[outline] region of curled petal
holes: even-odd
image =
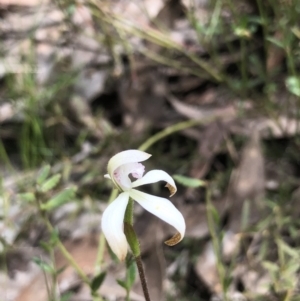
[[[167,183],[166,186],[169,190],[171,194],[170,196],[172,196],[176,193],[177,189],[175,183],[173,179],[169,174],[162,170],[152,170],[147,173],[141,178],[137,180],[132,183],[132,187],[137,187],[142,185],[154,183],[160,181],[164,181]]]
[[[134,189],[132,189],[128,192],[130,197],[136,201],[146,210],[155,215],[167,223],[173,226],[179,233],[176,238],[176,243],[175,241],[171,244],[173,245],[177,243],[183,239],[185,232],[186,224],[185,226],[185,221],[182,215],[178,209],[167,199],[159,197],[144,193]]]
[[[113,172],[113,176],[114,182],[117,182],[118,186],[124,191],[131,189],[132,185],[131,180],[129,177],[129,173],[130,174],[135,178],[141,178],[143,175],[145,168],[141,163],[126,163],[128,164],[124,164],[119,167]]]
[[[114,176],[114,171],[123,165],[130,163],[136,163],[144,161],[148,159],[151,155],[145,152],[137,150],[127,150],[119,153],[114,156],[109,160],[107,170],[108,168],[108,173],[113,181],[117,186],[121,186],[120,185],[116,180]]]
[[[119,153],[115,155],[109,160],[108,165],[108,173],[112,178],[114,170],[121,166],[121,165],[129,163],[141,162],[147,160],[151,155],[145,152],[137,150],[127,150]]]
[[[167,244],[169,246],[173,246],[180,242],[182,238],[180,233],[176,233],[174,236],[166,241],[165,240],[165,244]]]
[[[102,230],[107,240],[109,245],[112,250],[120,260],[124,260],[126,256],[127,252],[127,241],[124,233],[123,226],[123,222],[126,208],[128,203],[129,197],[128,192],[123,192],[109,205],[103,213],[101,225],[102,226]]]

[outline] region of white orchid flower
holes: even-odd
[[[119,196],[107,207],[103,214],[102,221],[102,230],[112,250],[120,260],[124,260],[127,253],[127,242],[123,228],[123,223],[125,212],[130,197],[137,202],[145,209],[158,217],[175,228],[179,232],[165,243],[169,245],[174,245],[183,239],[185,232],[185,221],[182,215],[168,199],[151,195],[135,189],[140,186],[161,181],[165,181],[168,188],[172,196],[176,193],[177,189],[174,181],[170,175],[161,170],[154,170],[150,171],[143,176],[145,167],[140,162],[147,160],[151,155],[142,151],[136,150],[127,150],[117,154],[111,158],[108,164],[108,174],[104,176],[110,179],[121,192]],[[132,182],[129,175],[138,180]]]

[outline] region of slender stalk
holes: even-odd
[[[139,242],[136,234],[133,227],[133,208],[134,202],[130,197],[126,210],[124,220],[124,231],[126,238],[134,256],[138,270],[142,287],[145,298],[146,301],[151,301],[147,285],[147,283],[143,267]]]
[[[213,206],[211,202],[211,192],[209,187],[207,187],[206,194],[206,201],[207,219],[208,227],[212,238],[212,242],[214,251],[217,261],[217,269],[219,277],[221,283],[225,301],[229,300],[228,299],[227,294],[227,288],[225,285],[226,281],[226,271],[222,262],[222,248],[221,244],[222,242],[216,230],[216,225],[214,220],[212,211],[214,210]]]
[[[184,121],[168,127],[161,131],[157,133],[144,142],[138,149],[144,151],[146,151],[151,146],[160,140],[174,133],[194,126],[208,123],[216,119],[218,117],[209,117],[199,120],[192,120]]]
[[[241,56],[241,66],[242,84],[242,93],[243,97],[246,97],[247,93],[247,84],[248,80],[247,75],[247,68],[246,63],[247,65],[246,58],[247,53],[246,50],[246,42],[244,38],[242,37],[240,38]]]
[[[172,59],[165,56],[160,55],[156,53],[149,51],[149,49],[139,49],[140,53],[141,53],[152,60],[159,63],[182,71],[196,76],[203,79],[207,78],[206,74],[202,74],[204,73],[202,71],[195,68],[191,68],[184,66],[177,60]]]
[[[76,262],[72,256],[68,251],[60,240],[58,238],[56,244],[59,249],[65,258],[75,270],[84,283],[85,283],[90,286],[90,281],[89,279]],[[36,197],[36,202],[40,215],[42,218],[47,228],[50,233],[53,233],[55,230],[48,218],[46,213],[41,209],[40,194],[38,191],[35,193]]]
[[[133,199],[130,198],[125,212],[124,222],[125,222],[131,225],[132,227],[133,223],[133,207],[134,203]]]
[[[257,5],[259,12],[259,14],[263,22],[262,22],[263,40],[263,45],[265,54],[266,56],[269,52],[268,50],[269,48],[267,39],[268,35],[268,26],[267,22],[268,20],[265,14],[265,12],[262,4],[263,2],[259,0],[256,0]],[[269,74],[267,69],[265,65],[265,69],[264,67],[266,85],[270,84],[269,83]]]
[[[94,4],[98,11],[94,10],[91,12],[98,18],[102,18],[106,22],[110,24],[115,28],[124,31],[128,32],[135,35],[152,42],[157,45],[170,49],[176,49],[198,65],[202,69],[213,78],[216,82],[222,82],[222,76],[220,76],[219,71],[215,71],[213,67],[203,60],[198,57],[194,54],[187,51],[177,43],[172,40],[168,36],[161,32],[150,28],[142,28],[131,22],[111,12],[105,11],[103,9],[100,5]]]
[[[78,265],[72,256],[68,251],[60,240],[57,241],[57,246],[63,255],[72,266],[80,277],[84,283],[88,284],[90,287],[90,280]],[[47,217],[43,216],[44,221],[47,227],[49,232],[53,232],[54,230],[54,229]]]
[[[2,139],[0,137],[0,157],[9,169],[10,171],[14,173],[14,169],[12,165],[6,150],[3,143]]]
[[[130,291],[128,290],[126,290],[126,301],[130,301]]]
[[[76,262],[72,256],[65,247],[62,242],[58,239],[57,244],[57,246],[63,255],[64,257],[75,270],[76,272],[82,280],[85,283],[90,287],[91,287],[91,283],[89,279],[83,271]],[[42,215],[45,223],[47,227],[49,232],[53,232],[55,230],[46,216]],[[95,295],[93,297],[93,301],[103,301],[102,297],[97,293],[95,291]]]
[[[147,285],[147,283],[143,267],[141,256],[136,256],[135,259],[139,274],[142,286],[143,291],[145,298],[146,301],[151,301]]]

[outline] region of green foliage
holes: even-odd
[[[49,199],[47,198],[46,194],[56,187],[57,187],[61,178],[61,174],[57,174],[53,175],[49,178],[49,174],[51,169],[49,165],[45,165],[38,173],[38,176],[36,181],[37,191],[34,193],[30,193],[20,194],[19,197],[32,202],[36,200],[36,195],[38,195],[40,199],[41,203],[40,205],[40,209],[46,211],[50,211],[55,209],[70,201],[75,198],[75,194],[77,189],[75,186],[67,188],[57,193]]]
[[[50,172],[50,165],[47,165],[42,168],[41,169],[38,174],[36,182],[38,185],[42,185],[48,177]]]
[[[222,243],[224,235],[224,231],[221,230],[221,220],[218,212],[211,202],[211,191],[207,187],[206,198],[207,218],[209,231],[211,236],[213,249],[216,259],[216,265],[218,274],[222,288],[222,292],[226,297],[229,286],[232,282],[232,279],[230,275],[230,267],[227,267],[224,263],[222,255]]]
[[[24,201],[30,203],[34,202],[36,199],[35,194],[31,192],[25,192],[27,193],[22,193],[18,194],[18,198],[22,201]]]
[[[132,260],[128,262],[127,267],[127,275],[126,279],[127,287],[130,288],[132,287],[135,281],[136,277],[136,269],[135,262]]]
[[[219,226],[221,221],[219,213],[215,207],[211,204],[210,203],[207,207],[207,212],[208,210],[207,214],[209,214],[212,218],[213,221],[215,225]]]
[[[105,279],[106,275],[106,272],[103,272],[99,274],[94,277],[90,285],[92,292],[96,292],[100,287]]]
[[[269,36],[268,38],[267,36],[267,41],[268,41],[280,48],[284,49],[284,45],[283,42],[275,38]]]
[[[124,222],[124,232],[128,243],[134,256],[136,257],[140,256],[141,253],[138,239],[133,227],[133,226],[126,222]]]
[[[207,185],[208,184],[204,181],[199,179],[193,178],[188,177],[180,175],[173,175],[173,178],[180,184],[186,187],[196,188],[199,187],[203,187]]]
[[[135,262],[132,257],[128,257],[126,261],[126,275],[125,280],[123,280],[117,279],[117,283],[126,290],[127,295],[126,296],[126,301],[128,300],[129,301],[129,297],[131,289],[135,281],[136,277],[136,266]]]
[[[72,188],[68,188],[60,192],[53,197],[45,203],[43,204],[41,204],[41,209],[44,210],[49,211],[57,208],[68,202],[74,198],[75,197],[76,187],[70,187]]]
[[[117,279],[117,283],[122,287],[127,290],[127,283],[125,281]]]
[[[48,263],[42,259],[38,257],[33,257],[33,259],[32,260],[44,271],[50,274],[54,274],[55,273],[55,269],[52,264]]]
[[[72,298],[73,292],[65,292],[67,293],[63,293],[60,297],[60,301],[68,301]]]
[[[299,97],[300,97],[300,79],[299,77],[291,76],[286,79],[286,85],[290,93],[291,93]]]
[[[49,253],[51,253],[53,251],[57,244],[59,240],[59,235],[58,230],[54,229],[50,234],[50,237],[48,241],[46,242],[41,241],[40,244],[43,248],[43,249]]]
[[[41,192],[46,192],[56,187],[58,184],[61,178],[61,176],[60,174],[56,174],[46,181],[42,183],[41,188],[40,187]]]

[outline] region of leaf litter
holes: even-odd
[[[40,166],[44,162],[52,163],[52,173],[61,172],[60,190],[76,184],[79,201],[74,199],[53,212],[51,220],[61,234],[66,247],[87,275],[92,277],[96,260],[101,214],[104,210],[109,188],[102,178],[107,160],[111,154],[137,145],[151,134],[185,119],[206,119],[200,126],[184,131],[160,142],[152,148],[158,163],[174,174],[180,174],[209,183],[215,232],[209,226],[206,190],[202,187],[179,186],[179,192],[173,201],[186,218],[187,230],[184,244],[173,249],[162,246],[162,242],[174,231],[137,208],[135,228],[140,238],[150,291],[154,300],[165,300],[169,297],[184,300],[270,300],[297,295],[296,281],[298,268],[293,268],[300,242],[294,234],[298,229],[299,178],[298,139],[299,124],[297,99],[293,93],[296,88],[282,85],[286,76],[283,66],[287,53],[273,42],[266,52],[266,69],[281,90],[273,92],[271,84],[268,100],[262,92],[260,68],[249,68],[248,81],[251,88],[237,82],[239,65],[242,56],[238,45],[240,34],[253,39],[246,51],[253,63],[261,58],[257,55],[262,49],[262,37],[254,32],[244,30],[244,24],[239,24],[233,34],[221,35],[216,19],[226,28],[234,22],[235,15],[224,5],[219,12],[217,6],[212,8],[206,1],[185,1],[111,1],[98,10],[94,3],[74,3],[72,7],[61,7],[49,1],[0,1],[2,48],[0,95],[1,158],[9,158],[0,165],[3,170],[1,194],[1,252],[0,295],[6,300],[48,300],[47,284],[54,285],[58,296],[70,293],[70,300],[91,300],[90,292],[58,251],[54,253],[56,269],[63,268],[55,284],[51,283],[52,279],[32,262],[31,258],[38,257],[46,263],[52,262],[40,243],[50,238],[40,220],[34,218],[37,213],[33,206],[18,199],[17,194],[30,191]],[[35,136],[24,136],[27,123],[35,114],[46,123],[40,128],[47,147],[54,153],[53,157],[43,149],[39,163],[26,168],[18,146],[28,140],[35,146]],[[126,291],[115,282],[125,276],[125,266],[114,262],[107,251],[104,256],[104,267],[107,273],[99,292],[109,300],[124,300]],[[257,6],[244,1],[236,7],[240,14],[255,14]],[[140,285],[136,280],[130,300],[143,300]],[[281,41],[283,36],[281,29],[275,29],[269,41]],[[24,75],[26,70],[34,70],[35,82],[30,93],[30,78]],[[280,282],[279,267],[292,283]],[[215,45],[219,57],[211,57],[210,46]],[[231,82],[227,87],[223,80],[224,70]],[[248,19],[254,31],[260,22]],[[106,13],[111,19],[111,23],[107,22]],[[246,93],[236,87],[240,84]],[[211,233],[216,233],[215,241]],[[216,242],[220,252],[216,252]],[[199,38],[206,27],[207,31]]]

